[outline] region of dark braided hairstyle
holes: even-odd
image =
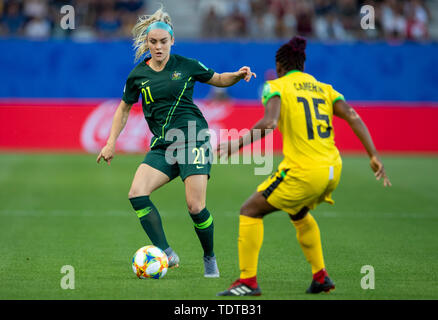
[[[281,66],[287,71],[296,69],[304,72],[304,64],[306,57],[305,51],[307,42],[305,38],[299,36],[295,36],[287,43],[283,45],[277,50],[275,58],[276,62],[280,63]]]

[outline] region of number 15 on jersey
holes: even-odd
[[[324,132],[321,125],[318,125],[317,128],[318,134],[320,138],[326,138],[330,137],[332,126],[331,128],[329,116],[324,114],[320,114],[318,108],[318,104],[325,104],[325,101],[323,99],[313,98],[312,100],[316,119],[325,121],[327,124],[327,128]],[[307,128],[308,139],[310,140],[314,139],[314,134],[312,116],[309,103],[307,99],[303,97],[297,97],[297,101],[303,104],[305,113]]]

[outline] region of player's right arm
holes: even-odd
[[[338,116],[346,121],[352,129],[355,134],[359,139],[366,150],[370,158],[370,165],[375,174],[376,179],[379,180],[383,177],[383,182],[384,186],[391,186],[391,183],[389,179],[386,174],[384,166],[380,159],[368,129],[356,111],[348,104],[344,100],[340,99],[334,103],[333,109],[334,115]]]
[[[115,149],[116,141],[127,122],[132,105],[133,104],[128,104],[122,99],[114,115],[111,128],[110,135],[105,146],[102,149],[97,158],[97,164],[102,159],[108,163],[109,165],[115,153]]]
[[[270,133],[276,128],[279,121],[281,110],[281,100],[280,96],[276,95],[270,98],[266,101],[265,110],[264,116],[251,128],[249,132],[244,135],[233,141],[226,141],[217,146],[217,151],[221,158],[227,156],[227,157],[241,149],[241,148],[254,142],[262,138],[266,135]],[[257,134],[254,133],[258,130]]]

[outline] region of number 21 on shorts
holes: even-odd
[[[194,148],[192,149],[192,153],[195,154],[195,158],[193,164],[201,164],[201,165],[205,164],[205,149],[202,147],[198,148]]]

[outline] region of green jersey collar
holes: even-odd
[[[294,69],[289,71],[284,75],[288,75],[296,72],[302,72],[300,70]]]

